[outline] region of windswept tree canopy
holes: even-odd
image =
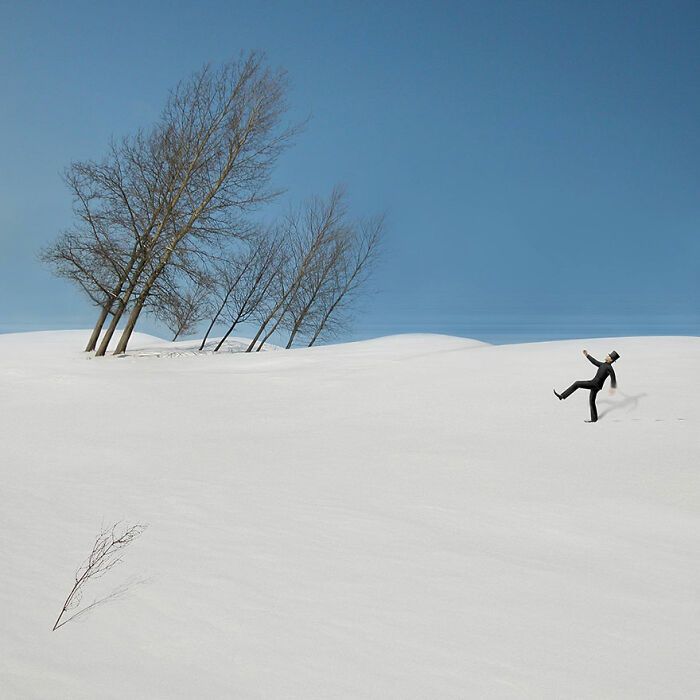
[[[297,129],[282,122],[286,109],[286,73],[269,69],[260,54],[252,53],[217,68],[208,65],[177,86],[170,94],[159,119],[152,128],[112,143],[103,161],[73,163],[64,176],[74,198],[76,217],[75,229],[63,234],[57,243],[42,254],[58,273],[75,281],[104,312],[92,342],[93,348],[108,314],[113,318],[97,352],[103,355],[120,319],[129,310],[127,322],[116,350],[123,353],[140,314],[159,281],[185,245],[201,262],[231,238],[244,238],[250,227],[245,214],[278,194],[269,187],[272,166]],[[114,264],[95,265],[95,261],[102,261],[105,254]]]
[[[256,322],[259,328],[248,349],[261,349],[274,332],[288,331],[287,348],[302,338],[311,344],[339,329],[349,317],[348,308],[373,267],[383,226],[381,218],[368,225],[349,218],[345,190],[336,187],[326,199],[314,198],[267,228],[253,221],[251,213],[280,193],[271,187],[272,166],[300,128],[285,122],[287,81],[284,71],[267,68],[263,55],[253,52],[218,67],[207,65],[172,89],[159,118],[152,127],[112,142],[102,160],[72,163],[65,172],[65,181],[73,197],[74,222],[41,256],[57,275],[71,280],[101,310],[86,350],[104,355],[120,323],[125,322],[114,353],[124,353],[141,312],[152,313],[172,331],[175,338],[193,332],[204,319],[211,319],[201,349],[215,324],[227,324],[224,339],[242,322]]]

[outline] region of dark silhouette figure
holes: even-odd
[[[601,362],[592,357],[585,349],[583,353],[590,362],[595,365],[598,369],[594,378],[590,380],[580,380],[575,382],[563,392],[560,394],[554,390],[555,395],[561,400],[565,399],[578,389],[582,388],[590,390],[589,402],[590,406],[591,418],[589,422],[597,422],[598,416],[596,405],[596,398],[598,393],[602,388],[608,376],[610,376],[611,382],[611,391],[617,388],[616,376],[611,364],[619,358],[618,352],[614,351],[607,355],[604,362]]]

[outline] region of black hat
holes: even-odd
[[[608,354],[613,362],[620,358],[619,354],[616,351],[613,351]]]

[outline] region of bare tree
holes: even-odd
[[[94,348],[108,317],[112,317],[95,354],[104,355],[117,327],[127,313],[126,322],[115,351],[124,352],[142,310],[154,308],[157,299],[151,299],[184,245],[205,255],[208,248],[218,249],[222,239],[243,238],[249,229],[244,217],[248,211],[279,194],[268,186],[272,166],[299,127],[284,127],[286,74],[266,68],[262,55],[251,53],[216,69],[209,65],[178,85],[171,93],[157,124],[151,129],[113,143],[102,162],[73,163],[65,175],[81,213],[78,219],[81,240],[92,243],[97,240],[116,251],[113,273],[88,280],[92,298],[102,309],[87,349]],[[58,253],[52,257],[61,261],[60,270],[67,277],[73,268],[75,279],[84,290],[85,275],[77,269],[83,259]],[[92,251],[85,261],[91,263]]]
[[[81,601],[84,588],[89,580],[99,578],[121,561],[120,552],[135,539],[142,534],[146,527],[145,525],[136,525],[120,528],[120,523],[115,523],[111,528],[103,529],[96,538],[90,555],[78,569],[75,575],[75,582],[65,601],[52,629],[54,631],[68,622],[72,617],[62,621],[63,616],[70,610],[77,608]]]
[[[310,200],[301,211],[293,212],[286,217],[284,224],[286,245],[288,252],[285,260],[286,264],[277,277],[276,298],[263,316],[258,330],[246,351],[251,352],[258,342],[257,352],[261,350],[265,343],[280,326],[291,318],[292,334],[296,334],[293,328],[297,323],[299,315],[295,321],[294,313],[295,307],[300,308],[301,320],[305,314],[302,287],[324,267],[326,260],[331,256],[329,250],[338,245],[343,233],[343,220],[346,214],[344,199],[345,194],[342,188],[336,187],[326,201],[316,198]]]
[[[353,235],[351,244],[343,248],[343,254],[333,269],[330,282],[319,296],[309,348],[325,333],[333,333],[348,320],[340,316],[342,312],[346,312],[361,293],[366,290],[369,279],[379,258],[384,230],[384,216],[378,216],[359,223],[352,228]]]
[[[116,221],[112,205],[107,200],[111,197],[96,174],[99,166],[92,164],[75,164],[64,173],[64,179],[73,196],[73,209],[76,222],[71,229],[61,234],[56,243],[40,252],[40,259],[50,266],[56,275],[71,280],[102,310],[85,351],[93,350],[105,322],[115,305],[134,258],[133,242],[125,240],[123,228]]]
[[[154,128],[112,142],[103,160],[72,163],[64,177],[73,197],[75,224],[40,256],[57,275],[69,279],[101,310],[86,348],[104,356],[120,324],[126,321],[114,353],[124,353],[142,312],[153,314],[171,329],[175,338],[191,332],[204,317],[212,319],[200,346],[202,351],[214,326],[227,323],[227,331],[214,350],[219,350],[238,324],[255,319],[259,326],[246,351],[260,350],[278,330],[288,331],[287,349],[302,338],[311,345],[347,324],[359,293],[365,289],[376,260],[383,229],[381,217],[359,224],[348,219],[344,190],[336,187],[326,200],[314,198],[282,220],[273,233],[260,234],[248,219],[250,211],[280,194],[269,186],[272,165],[300,127],[284,126],[286,79],[283,72],[266,69],[262,56],[254,52],[217,68],[208,65],[178,85],[171,93]]]
[[[74,195],[74,199],[83,205],[83,215],[80,220],[89,235],[95,221],[107,221],[111,228],[111,239],[124,260],[106,304],[108,314],[113,316],[97,351],[98,355],[104,354],[122,314],[129,308],[134,285],[151,258],[158,239],[153,233],[162,222],[166,204],[162,192],[169,192],[174,186],[174,170],[169,167],[167,155],[173,136],[167,125],[158,125],[148,134],[140,132],[119,142],[112,142],[106,157],[99,163],[91,161],[72,164],[66,173],[65,178]],[[104,312],[98,320],[87,349],[95,345],[106,318]]]
[[[290,301],[287,311],[287,326],[290,332],[286,348],[291,348],[297,334],[315,326],[327,289],[336,275],[336,269],[341,263],[347,247],[350,243],[350,230],[344,227],[339,227],[336,236],[319,249],[314,264],[309,267],[307,272]]]
[[[238,324],[245,322],[255,314],[263,306],[283,262],[283,240],[276,230],[272,229],[257,234],[248,244],[244,254],[217,267],[218,273],[214,286],[218,291],[219,305],[200,347],[201,351],[215,323],[220,320],[226,321],[228,325],[227,331],[215,347],[215,352],[219,350]]]
[[[211,288],[211,281],[205,272],[196,268],[185,273],[174,275],[172,270],[168,270],[161,278],[151,294],[153,313],[174,335],[172,341],[177,340],[180,335],[190,335],[195,332],[198,323],[208,317]]]
[[[230,63],[218,70],[206,68],[178,87],[165,109],[164,119],[179,136],[173,157],[175,169],[180,172],[177,189],[167,198],[168,204],[157,235],[165,231],[167,243],[153,268],[146,278],[136,299],[115,352],[124,352],[139,316],[154,285],[171,260],[176,249],[186,237],[196,236],[235,235],[237,219],[241,212],[270,199],[276,194],[266,188],[271,166],[293,133],[293,129],[280,129],[279,124],[284,108],[285,79],[281,73],[274,74],[263,68],[260,57],[253,54],[243,61]]]

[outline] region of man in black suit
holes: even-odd
[[[600,362],[594,358],[586,350],[582,350],[585,357],[599,369],[592,380],[582,380],[574,382],[570,387],[560,394],[553,390],[555,395],[561,400],[565,399],[575,391],[580,388],[590,389],[589,403],[590,403],[591,418],[589,422],[596,422],[598,418],[596,403],[595,404],[597,394],[603,387],[604,383],[609,375],[611,379],[611,386],[610,393],[613,393],[617,386],[616,376],[611,364],[620,357],[616,351],[612,351],[609,355],[606,356],[604,362]]]

